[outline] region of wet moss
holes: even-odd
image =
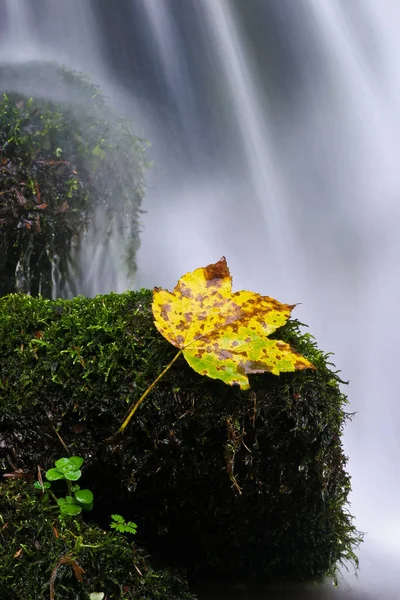
[[[156,600],[193,600],[194,596],[189,593],[185,576],[172,570],[156,570],[152,568],[144,551],[128,541],[126,537],[116,533],[107,532],[79,518],[59,519],[50,513],[34,494],[31,482],[16,480],[0,484],[0,587],[2,600],[35,600],[52,597],[62,600],[87,600],[91,592],[102,592],[108,600]]]
[[[132,277],[136,270],[136,254],[139,244],[141,203],[145,190],[146,142],[135,135],[134,125],[111,107],[99,88],[85,76],[54,63],[29,62],[15,65],[0,65],[0,90],[0,118],[0,296],[17,291],[48,297],[69,297],[76,294],[76,280],[81,282],[80,288],[90,294],[90,287],[77,259],[89,230],[107,240],[113,232],[119,239],[126,275]],[[107,244],[105,240],[103,253],[107,254]]]
[[[328,355],[321,353],[311,335],[302,333],[298,321],[290,321],[276,334],[319,367],[314,371],[302,371],[275,376],[268,374],[251,377],[251,391],[244,392],[194,373],[183,359],[179,359],[142,405],[119,443],[110,444],[107,439],[116,432],[128,409],[174,356],[175,349],[158,334],[152,322],[150,290],[54,302],[15,294],[0,300],[0,466],[8,471],[13,465],[33,474],[38,465],[48,469],[64,452],[57,432],[71,452],[85,458],[84,483],[96,494],[94,517],[103,526],[113,511],[137,522],[142,543],[173,565],[186,567],[192,577],[259,578],[265,580],[317,580],[334,573],[337,563],[352,558],[360,538],[348,510],[347,498],[351,486],[340,438],[348,416],[340,378]]]

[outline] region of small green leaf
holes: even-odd
[[[118,523],[124,523],[125,521],[125,520],[122,516],[117,514],[113,514],[112,516],[111,514],[111,518]]]
[[[93,155],[101,158],[105,158],[106,156],[106,154],[99,144],[97,144],[93,150]]]
[[[63,151],[62,150],[60,147],[57,147],[55,153],[56,157],[60,157]]]
[[[55,464],[58,470],[65,474],[73,472],[77,472],[84,461],[82,457],[76,456],[68,458],[62,458],[58,460]]]
[[[114,519],[114,522],[111,522],[110,527],[121,533],[129,533],[134,535],[137,531],[137,527],[136,523],[130,521],[125,523],[125,519],[119,515],[112,515],[112,519]]]
[[[43,346],[47,346],[49,345],[47,341],[42,340],[38,339],[32,339],[31,342],[31,344],[35,344]]]
[[[65,466],[69,464],[69,458],[61,458],[55,462],[55,465],[57,469],[63,472],[62,470]]]
[[[103,600],[105,596],[104,592],[92,592],[89,597],[90,599],[91,600]]]
[[[35,489],[41,490],[45,489],[49,489],[51,486],[50,482],[46,482],[46,481],[42,484],[38,481],[37,480],[34,484]]]
[[[76,504],[64,504],[60,506],[60,510],[62,514],[68,515],[72,516],[80,514],[82,511],[82,507]]]
[[[64,473],[65,480],[66,479],[72,481],[77,481],[81,476],[81,471],[79,470],[75,470],[77,471],[68,471]]]
[[[78,502],[82,504],[89,504],[93,503],[93,494],[90,490],[86,489],[82,489],[84,490],[79,490],[75,493],[75,497]]]
[[[53,468],[46,472],[45,477],[50,481],[55,481],[60,479],[64,479],[64,474],[57,469]]]
[[[84,461],[85,460],[81,457],[77,456],[73,456],[68,459],[70,464],[72,468],[72,470],[79,470],[82,465]]]
[[[80,488],[79,484],[77,484],[72,486],[71,487],[71,491],[74,492],[78,491]]]
[[[66,496],[65,498],[61,498],[57,499],[57,502],[60,507],[67,504],[76,504],[73,497],[71,496]]]

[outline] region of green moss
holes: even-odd
[[[141,201],[144,194],[145,143],[135,135],[133,124],[110,108],[100,90],[84,76],[54,64],[31,63],[22,65],[0,66],[0,82],[2,91],[0,98],[0,295],[20,290],[37,296],[74,295],[74,277],[81,275],[78,264],[71,266],[89,224],[103,230],[102,239],[108,238],[112,231],[117,231],[121,240],[125,239],[122,232],[129,229],[129,239],[121,253],[126,259],[126,272],[132,276],[136,269],[135,255],[139,244],[139,217]],[[99,208],[105,225],[99,226]],[[44,90],[51,90],[51,100]]]
[[[129,543],[124,536],[106,531],[79,518],[60,520],[50,514],[34,495],[31,483],[24,481],[12,481],[0,484],[0,587],[2,600],[35,600],[49,597],[51,580],[56,600],[88,600],[90,592],[101,591],[111,600],[193,600],[194,596],[189,593],[184,576],[171,570],[154,570],[150,565],[145,553],[134,544]],[[72,567],[83,569],[80,582]]]
[[[38,464],[47,469],[64,452],[55,430],[59,433],[72,453],[85,458],[84,485],[94,491],[99,523],[115,511],[138,523],[138,531],[152,553],[157,552],[174,565],[187,567],[192,575],[294,580],[319,579],[334,572],[338,562],[352,557],[360,539],[348,512],[347,497],[351,486],[340,438],[348,416],[345,411],[346,396],[341,392],[339,375],[309,334],[301,333],[298,322],[292,320],[275,334],[317,365],[317,371],[301,371],[275,376],[268,374],[251,377],[251,391],[244,392],[194,373],[183,359],[179,359],[138,410],[120,442],[111,445],[106,439],[116,432],[130,404],[137,399],[174,355],[175,349],[158,334],[152,322],[150,291],[145,291],[53,302],[17,295],[0,298],[0,463],[7,471],[11,464],[34,473]]]

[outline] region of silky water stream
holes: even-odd
[[[400,599],[399,434],[400,409],[397,404],[397,309],[399,304],[400,216],[400,6],[392,0],[120,0],[117,6],[105,0],[71,0],[67,3],[48,0],[0,0],[0,61],[7,63],[54,60],[91,74],[118,107],[135,118],[140,132],[151,141],[154,166],[149,178],[136,287],[173,286],[181,274],[227,255],[236,289],[248,288],[289,303],[301,302],[295,315],[307,324],[323,349],[335,351],[335,362],[350,381],[348,392],[356,418],[347,428],[344,441],[353,480],[352,511],[366,537],[360,550],[359,579],[344,570],[338,590],[331,586],[284,589],[209,588],[198,591],[203,600],[347,599]],[[92,262],[90,293],[120,291],[130,286],[117,243],[107,262],[119,278],[109,278],[102,261],[90,261],[102,241],[90,235],[81,261]],[[29,81],[19,82],[29,94]]]

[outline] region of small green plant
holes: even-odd
[[[134,535],[137,531],[137,527],[136,523],[130,521],[126,522],[122,516],[114,513],[111,517],[112,521],[110,527],[121,533],[130,533]]]
[[[84,462],[82,458],[78,456],[73,456],[68,458],[61,458],[55,462],[55,467],[50,469],[45,473],[45,477],[48,481],[37,480],[34,484],[35,489],[42,491],[44,501],[48,500],[50,495],[57,504],[62,515],[76,516],[82,512],[82,510],[88,511],[93,508],[93,493],[88,489],[81,489],[79,485],[71,483],[78,481],[82,474],[80,468]],[[51,481],[66,480],[68,494],[64,497],[57,498],[51,487]]]

